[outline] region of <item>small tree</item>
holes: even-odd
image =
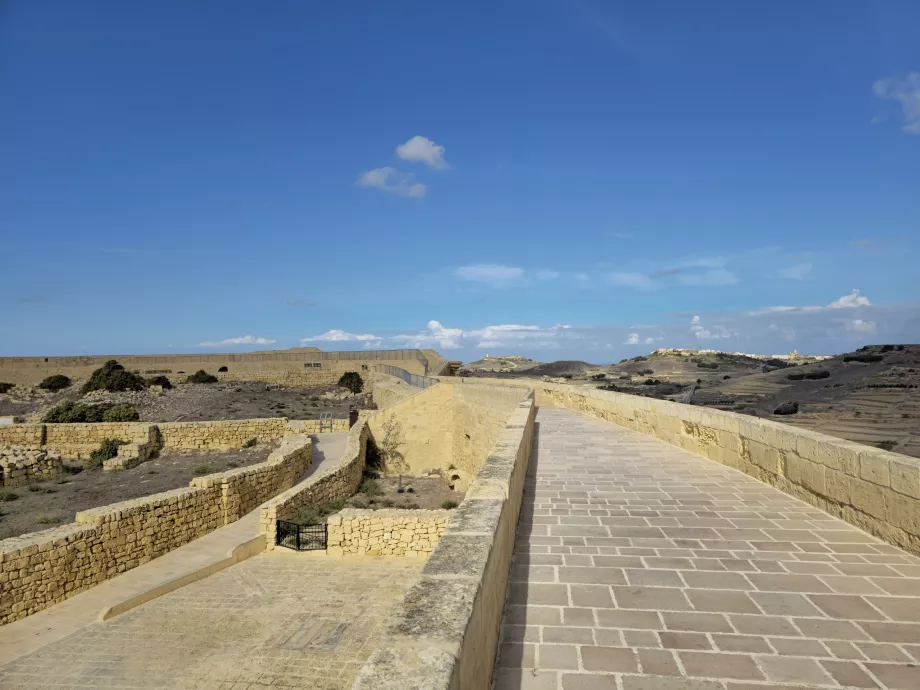
[[[405,444],[405,440],[401,423],[390,415],[382,424],[383,437],[378,446],[380,455],[384,468],[391,472],[396,471],[399,477],[399,488],[402,489],[402,475],[410,469],[400,448]]]
[[[71,385],[71,379],[65,375],[57,374],[45,378],[37,387],[53,392],[56,392],[65,389]]]
[[[363,380],[357,372],[346,372],[339,378],[338,385],[347,389],[354,395],[358,394],[363,390],[364,384]]]

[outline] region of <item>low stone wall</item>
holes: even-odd
[[[331,429],[328,425],[322,428],[320,420],[289,420],[287,426],[291,433],[313,434],[324,433],[341,433],[349,431],[349,420],[346,418],[335,418],[330,420],[331,424]]]
[[[489,379],[489,382],[516,386],[533,385],[539,406],[562,407],[600,418],[643,433],[739,470],[915,554],[920,555],[920,460],[784,424],[735,413],[619,393],[551,383]],[[442,379],[462,386],[461,379]]]
[[[345,370],[326,370],[319,368],[306,368],[301,371],[297,370],[291,371],[221,372],[215,374],[220,381],[257,381],[295,387],[308,387],[326,385],[336,385]],[[363,379],[366,372],[361,372]]]
[[[188,487],[79,512],[72,524],[0,541],[0,582],[3,592],[0,602],[0,623],[7,623],[32,614],[170,551],[237,519],[279,491],[290,486],[312,462],[312,446],[309,437],[300,435],[285,439],[264,463],[194,479]]]
[[[369,510],[345,509],[327,520],[327,555],[417,556],[432,552],[446,526],[452,511],[446,510],[411,510],[399,509]]]
[[[10,488],[24,485],[36,481],[45,481],[59,477],[63,471],[63,463],[60,454],[41,450],[31,450],[18,446],[5,446],[0,448],[0,486]]]
[[[288,420],[283,417],[237,420],[205,421],[157,423],[162,449],[181,449],[202,450],[239,448],[250,439],[255,438],[261,442],[280,438],[290,431],[288,427]]]
[[[330,501],[349,497],[354,494],[361,482],[365,464],[366,447],[370,432],[367,421],[372,412],[361,412],[358,421],[349,432],[345,450],[340,458],[286,491],[262,504],[260,516],[260,532],[265,535],[269,550],[275,548],[277,520],[292,520],[302,508],[316,506]]]
[[[452,516],[434,551],[424,567],[419,581],[410,589],[396,609],[396,617],[384,635],[386,646],[376,650],[362,668],[353,686],[358,690],[397,688],[408,690],[460,690],[490,687],[518,518],[532,440],[535,408],[532,394],[528,392],[512,413],[460,506]]]

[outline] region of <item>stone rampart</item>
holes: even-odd
[[[185,544],[237,519],[279,491],[288,488],[312,462],[312,445],[308,436],[298,435],[284,439],[280,448],[274,451],[264,463],[194,479],[188,487],[79,512],[71,524],[0,541],[0,623],[7,623],[34,613]]]
[[[12,445],[0,446],[0,487],[11,488],[28,484],[37,481],[46,481],[59,477],[63,471],[63,462],[60,454],[41,450],[32,450]]]
[[[340,458],[330,463],[324,463],[324,467],[291,488],[262,504],[260,515],[260,532],[264,534],[269,549],[275,548],[277,520],[292,520],[302,508],[317,506],[333,500],[348,498],[354,494],[361,482],[365,464],[366,447],[369,436],[368,417],[372,413],[362,412],[357,423],[349,430],[345,450]]]
[[[533,386],[538,406],[562,407],[600,418],[643,433],[739,470],[915,554],[920,554],[920,460],[784,424],[735,413],[620,393],[535,381],[488,379],[494,383],[515,386]],[[461,379],[441,379],[459,386],[469,385]]]
[[[455,511],[416,583],[397,606],[395,617],[384,636],[386,646],[376,650],[362,668],[353,686],[358,690],[397,688],[408,690],[440,690],[490,687],[518,518],[532,440],[535,408],[532,395],[528,391],[519,401],[487,457],[459,508]]]
[[[346,509],[330,517],[327,522],[327,555],[418,556],[432,552],[447,524],[452,511],[446,510],[415,510],[395,509],[373,510]]]

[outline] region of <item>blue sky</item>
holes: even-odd
[[[869,343],[920,340],[920,283],[916,272],[920,214],[920,3],[907,1],[727,3],[562,1],[342,3],[272,2],[65,2],[13,0],[0,5],[0,355],[228,351],[313,344],[325,349],[425,346],[466,361],[498,352],[608,362],[659,347],[705,347],[752,352],[840,352]]]

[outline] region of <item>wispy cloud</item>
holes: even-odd
[[[290,298],[285,301],[289,306],[304,307],[311,307],[316,305],[315,301],[307,299]]]
[[[651,268],[645,271],[614,271],[606,273],[604,277],[608,283],[638,290],[651,290],[682,286],[706,286],[713,287],[731,285],[739,282],[737,276],[727,268],[728,258],[719,256],[712,257],[692,257],[675,260],[664,268]]]
[[[556,271],[548,270],[541,270],[536,273],[537,279],[543,281],[554,280],[558,278],[560,274]]]
[[[813,267],[811,263],[806,262],[787,267],[779,271],[779,276],[786,279],[793,280],[797,280],[801,281],[805,279],[811,271]]]
[[[17,299],[17,302],[21,304],[37,304],[46,303],[50,300],[44,295],[37,294],[33,295],[29,295],[23,296]]]
[[[901,104],[904,122],[901,130],[910,134],[920,134],[920,72],[909,72],[905,78],[892,76],[876,81],[873,85],[873,92],[879,98],[896,101]]]
[[[523,268],[498,264],[477,264],[473,265],[461,266],[454,270],[454,275],[462,279],[495,287],[501,287],[516,283],[524,277],[525,272]]]
[[[614,231],[610,233],[611,238],[612,237],[619,240],[626,240],[634,238],[634,234],[630,232]]]
[[[336,329],[332,329],[318,335],[301,338],[300,343],[315,342],[380,342],[382,338],[372,334],[358,334]]]
[[[716,325],[709,329],[703,326],[701,318],[697,315],[692,318],[690,324],[690,332],[699,340],[706,340],[727,339],[734,336],[724,325]]]
[[[385,192],[400,196],[412,198],[424,198],[427,187],[421,183],[413,182],[413,175],[402,172],[392,167],[387,167],[373,169],[361,174],[356,182],[356,186],[375,188]]]
[[[605,277],[608,282],[614,285],[633,288],[639,290],[651,290],[661,287],[649,274],[634,272],[609,272]]]
[[[197,347],[216,347],[227,346],[250,345],[268,345],[275,344],[277,340],[263,337],[258,337],[251,335],[247,335],[239,337],[229,338],[219,341],[200,342]]]
[[[876,330],[876,324],[874,321],[859,319],[854,319],[847,322],[846,326],[848,330],[861,333],[874,333]]]
[[[824,306],[811,305],[801,306],[772,306],[749,312],[748,315],[752,316],[788,312],[812,312],[830,309],[846,309],[871,306],[871,303],[868,297],[861,295],[859,289],[853,289],[850,293],[839,298]]]
[[[422,163],[433,169],[445,169],[450,167],[444,159],[445,147],[437,145],[431,140],[425,137],[416,135],[403,144],[398,145],[395,152],[399,158],[407,161]]]

